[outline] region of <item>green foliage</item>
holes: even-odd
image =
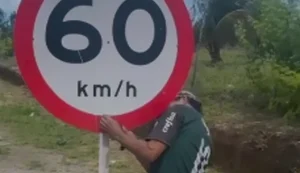
[[[259,106],[265,108],[276,111],[278,113],[288,119],[299,119],[300,111],[300,74],[288,68],[278,64],[276,61],[265,61],[257,60],[247,67],[247,75],[251,80],[253,84],[257,90],[257,94],[260,98]]]
[[[12,38],[8,38],[10,37],[0,40],[0,58],[5,58],[12,57],[13,55],[13,45]]]
[[[194,27],[195,39],[198,44],[200,41],[205,42],[214,39],[214,33],[217,26],[220,21],[229,13],[241,8],[241,6],[236,2],[239,2],[239,0],[229,0],[225,1],[221,0],[195,0],[194,3],[194,8],[196,8],[197,9],[193,9]],[[199,41],[200,34],[201,36],[200,40]]]
[[[298,38],[300,37],[300,10],[296,5],[287,3],[280,0],[261,0],[258,7],[259,11],[259,15],[254,18],[249,18],[247,22],[251,24],[254,27],[256,35],[248,35],[247,31],[244,26],[245,22],[240,22],[237,26],[237,34],[243,46],[247,51],[247,55],[253,62],[248,69],[248,76],[252,81],[258,92],[266,101],[266,106],[270,109],[278,112],[287,118],[291,119],[300,118],[300,49],[299,51],[300,41]],[[254,42],[249,40],[250,37],[255,37]]]
[[[12,39],[13,27],[16,15],[16,13],[14,12],[8,15],[0,8],[0,58],[5,58],[12,57],[13,55],[13,48]]]
[[[255,44],[251,43],[251,44],[244,38],[247,36],[246,31],[239,28],[238,34],[244,44],[247,48],[251,50],[250,54],[252,59],[263,59],[267,60],[271,59],[284,66],[289,66],[292,70],[299,71],[300,67],[300,52],[299,48],[300,44],[300,40],[298,38],[300,35],[300,13],[299,9],[284,2],[280,0],[261,0],[259,7],[260,11],[260,15],[256,18],[249,18],[248,22],[252,24],[256,32],[256,36],[259,40]]]
[[[91,156],[96,157],[97,152],[94,151],[97,146],[97,140],[96,136],[73,128],[55,119],[51,116],[47,114],[42,110],[38,104],[31,99],[28,99],[27,102],[16,103],[8,105],[0,105],[0,122],[3,124],[8,124],[11,129],[11,133],[16,134],[16,136],[19,140],[15,141],[22,145],[30,144],[40,148],[48,149],[65,150],[68,156],[74,158],[81,156],[86,159]],[[83,151],[79,151],[81,147],[87,147],[87,150]],[[85,154],[90,155],[86,157],[81,155]],[[1,102],[6,99],[1,98]]]
[[[225,0],[227,1],[221,0],[193,0],[193,5],[191,9],[191,13],[194,26],[194,30],[195,40],[198,45],[200,42],[205,43],[214,40],[219,42],[220,38],[219,38],[221,34],[216,33],[221,24],[225,24],[225,28],[230,28],[224,30],[224,26],[222,29],[223,36],[230,35],[230,37],[226,37],[226,41],[229,42],[236,39],[234,35],[234,29],[231,25],[230,18],[227,16],[236,11],[244,10],[250,13],[255,11],[254,7],[253,9],[254,0]],[[245,15],[240,13],[241,16]],[[236,16],[233,17],[236,18]],[[226,34],[223,33],[226,32]],[[220,43],[223,44],[225,43]]]

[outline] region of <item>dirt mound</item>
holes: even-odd
[[[227,172],[234,173],[300,173],[300,132],[292,128],[282,129],[274,127],[268,127],[265,122],[259,122],[249,122],[246,124],[240,125],[224,124],[215,125],[211,127],[214,144],[214,164],[215,164],[223,169]]]

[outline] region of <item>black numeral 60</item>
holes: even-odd
[[[154,61],[159,56],[162,51],[166,41],[166,21],[164,16],[158,5],[152,0],[125,0],[120,6],[115,15],[112,28],[114,43],[119,53],[124,60],[134,65],[146,65]],[[102,37],[98,30],[91,25],[83,21],[74,20],[64,21],[63,20],[67,13],[72,9],[78,6],[93,6],[93,0],[61,0],[50,15],[46,28],[46,45],[53,56],[62,61],[67,63],[80,64],[88,62],[94,59],[100,52],[103,44]],[[128,17],[134,11],[139,9],[147,11],[153,19],[155,29],[153,41],[149,49],[144,52],[136,52],[130,48],[126,39],[125,32],[125,28]],[[89,44],[87,48],[79,50],[72,50],[65,48],[62,44],[62,38],[69,34],[79,34],[84,36],[89,40]],[[142,27],[138,29],[148,29]]]

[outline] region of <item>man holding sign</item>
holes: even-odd
[[[152,130],[146,139],[147,140],[139,140],[133,132],[129,131],[123,126],[108,116],[104,116],[101,121],[102,129],[112,138],[118,141],[126,148],[133,153],[143,166],[149,173],[203,173],[207,165],[208,165],[211,153],[211,142],[209,130],[204,121],[201,111],[201,104],[192,93],[183,90],[170,105],[168,109],[158,118]]]

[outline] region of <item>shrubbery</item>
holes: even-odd
[[[0,58],[8,58],[13,56],[14,54],[12,41],[13,29],[14,24],[16,15],[16,12],[9,13],[5,13],[4,9],[1,9],[0,7]]]
[[[8,38],[2,39],[0,41],[0,58],[8,58],[13,56],[14,52],[12,42],[12,40],[9,36]]]
[[[258,14],[253,17],[249,17],[248,24],[250,22],[256,32],[256,42],[251,42],[247,39],[247,32],[240,22],[237,28],[237,33],[243,46],[247,51],[248,56],[252,62],[248,68],[248,77],[252,80],[253,84],[257,90],[258,94],[267,100],[266,105],[261,105],[278,112],[287,118],[291,119],[300,118],[300,38],[300,14],[299,5],[294,3],[287,3],[281,0],[260,0]]]

